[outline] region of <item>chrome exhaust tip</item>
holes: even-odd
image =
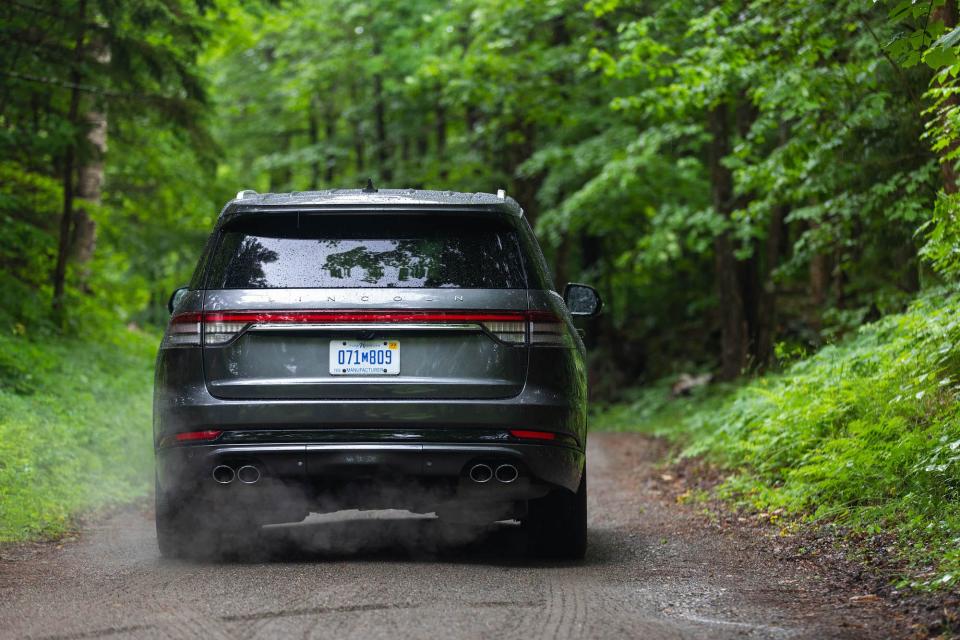
[[[253,484],[259,481],[261,476],[260,470],[256,467],[252,465],[246,465],[239,468],[237,472],[237,479],[244,484]]]
[[[219,465],[214,468],[212,472],[212,476],[215,481],[220,484],[229,484],[234,480],[235,474],[234,470],[230,467],[225,465]]]
[[[470,470],[469,475],[470,479],[477,483],[485,483],[489,481],[493,478],[493,471],[490,466],[482,463],[474,465]]]
[[[495,476],[498,481],[505,484],[511,483],[518,479],[519,475],[518,469],[513,464],[503,464],[498,466],[495,472]]]

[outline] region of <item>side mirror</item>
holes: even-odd
[[[568,283],[565,288],[563,298],[568,309],[573,316],[585,317],[595,317],[601,312],[603,304],[598,292],[592,287],[587,285],[575,283]]]
[[[188,287],[178,287],[171,295],[168,301],[168,305],[167,305],[169,313],[172,314],[174,310],[178,305],[182,299],[189,291]]]

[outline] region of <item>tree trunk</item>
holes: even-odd
[[[76,30],[73,52],[73,68],[70,74],[70,80],[72,86],[68,111],[68,121],[75,130],[70,132],[72,138],[64,153],[62,168],[63,202],[60,224],[57,258],[53,278],[53,286],[54,290],[52,304],[54,319],[62,328],[65,320],[63,304],[65,289],[66,267],[69,255],[74,203],[74,174],[77,146],[77,130],[79,126],[80,83],[82,79],[80,68],[84,54],[84,43],[85,31],[83,26],[86,20],[86,0],[80,0],[77,11]]]
[[[361,97],[358,86],[355,82],[350,88],[351,104],[354,106],[348,118],[352,122],[355,161],[355,165],[358,177],[363,178],[363,174],[365,169],[365,147],[363,133],[363,122],[355,105],[360,104]]]
[[[509,146],[509,152],[506,156],[508,163],[505,173],[513,178],[513,195],[524,208],[525,213],[531,225],[534,225],[539,213],[539,203],[537,195],[543,183],[544,175],[541,171],[532,175],[520,175],[516,169],[534,154],[535,146],[536,130],[533,124],[524,124],[520,130],[522,142]]]
[[[292,178],[292,168],[290,164],[286,164],[269,170],[268,183],[268,191],[275,192],[285,191],[289,189]],[[293,134],[288,131],[280,134],[281,142],[280,146],[288,155],[292,148],[292,142]]]
[[[102,190],[104,179],[104,157],[107,150],[107,117],[105,111],[90,111],[85,117],[89,127],[87,137],[89,157],[78,167],[76,197],[88,203],[98,206],[102,203]],[[73,235],[73,254],[77,263],[84,265],[92,259],[96,243],[96,223],[83,203],[79,203],[75,211]],[[86,281],[86,272],[80,277]]]
[[[325,107],[324,113],[325,139],[326,148],[325,175],[326,186],[332,189],[335,175],[336,159],[333,149],[335,140],[338,115],[333,106],[328,102]]]
[[[748,350],[748,332],[737,262],[734,250],[734,244],[729,230],[725,229],[714,239],[715,274],[719,305],[719,315],[721,335],[721,361],[720,378],[727,380],[736,378],[746,366]],[[708,115],[708,125],[712,138],[708,151],[708,161],[713,207],[727,222],[733,207],[733,181],[731,171],[720,163],[730,150],[730,132],[728,107],[722,103],[712,108]]]
[[[319,143],[319,125],[316,110],[316,101],[311,99],[308,111],[308,141],[313,151],[314,156],[311,165],[311,175],[309,189],[314,192],[319,189],[321,170],[320,156],[318,147]]]
[[[416,157],[419,163],[416,174],[416,181],[409,185],[413,188],[420,189],[424,189],[423,178],[425,174],[424,168],[429,161],[431,124],[428,122],[424,122],[418,127],[414,146]]]
[[[780,248],[782,244],[784,220],[789,210],[785,205],[774,208],[772,218],[768,226],[767,236],[764,244],[763,269],[763,276],[759,293],[758,318],[755,347],[757,364],[761,367],[766,367],[772,362],[774,353],[774,344],[776,337],[776,284],[774,280],[774,273],[780,261]]]
[[[437,102],[435,108],[435,129],[436,143],[437,161],[440,168],[439,176],[441,180],[446,180],[448,173],[446,158],[447,134],[447,126],[446,111],[438,96]]]
[[[377,139],[377,158],[381,181],[386,185],[391,182],[393,178],[392,169],[389,163],[390,154],[386,124],[386,107],[383,92],[383,79],[382,74],[378,72],[373,77],[374,106],[375,114],[375,124]],[[379,40],[374,40],[373,54],[378,57],[382,52]]]
[[[784,225],[789,209],[786,205],[781,205],[773,208],[767,227],[766,237],[761,247],[757,246],[754,258],[757,264],[757,297],[755,322],[751,331],[751,341],[755,363],[760,370],[764,369],[773,362],[777,314],[775,272],[780,262],[781,248],[784,242]],[[789,141],[789,127],[782,122],[779,128],[779,144],[784,145]],[[741,122],[740,135],[746,136],[756,117],[755,111],[751,111],[748,126],[745,120]]]
[[[560,243],[556,250],[553,263],[553,275],[555,280],[554,284],[562,291],[566,284],[570,281],[569,276],[569,266],[571,242],[570,239],[570,233],[566,231],[563,235]]]
[[[85,158],[78,168],[76,197],[96,206],[101,204],[104,179],[104,160],[107,150],[108,122],[105,104],[91,107],[85,117],[88,128],[86,138],[87,144]],[[78,264],[82,265],[80,276],[85,288],[89,274],[86,266],[93,257],[96,244],[96,224],[87,207],[80,203],[75,210],[73,237],[73,255]],[[87,48],[96,62],[102,65],[108,64],[110,60],[110,52],[106,45],[94,38]]]
[[[843,269],[844,259],[844,249],[841,247],[836,247],[834,254],[834,268],[831,274],[833,280],[832,283],[834,294],[834,303],[837,309],[844,309],[846,305],[846,289],[845,291],[846,276]],[[853,236],[858,238],[858,235]]]
[[[829,259],[826,254],[818,253],[812,257],[809,268],[810,297],[813,305],[819,308],[825,304],[827,297],[827,291],[829,287],[829,282],[830,270]]]
[[[743,310],[746,326],[746,366],[751,369],[760,364],[757,355],[757,350],[761,325],[762,290],[761,262],[759,242],[754,242],[751,247],[752,255],[744,260],[737,260],[738,267],[737,271],[743,305]]]
[[[765,273],[765,252],[760,242],[752,242],[750,256],[744,259],[737,259],[741,296],[746,327],[745,363],[749,368],[761,367],[765,364],[759,354],[761,335],[766,318],[764,318],[766,300],[764,295]],[[741,138],[746,138],[757,116],[757,111],[750,100],[745,94],[741,94],[737,100],[734,115],[736,126],[736,134]],[[750,197],[747,193],[734,197],[731,209],[744,209],[749,206]],[[729,188],[732,195],[733,189],[732,175],[727,171],[730,182]],[[730,145],[728,141],[726,153],[730,152]]]
[[[955,161],[948,159],[949,155],[956,152],[958,145],[958,140],[953,140],[948,146],[938,152],[944,191],[949,194],[957,193],[960,186],[958,182],[958,174]],[[956,0],[945,0],[943,5],[934,9],[931,15],[932,20],[942,20],[948,32],[958,26],[958,8]],[[960,107],[960,97],[953,95],[946,99],[935,118],[943,119],[947,117],[947,113]]]

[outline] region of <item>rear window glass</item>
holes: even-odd
[[[478,288],[505,289],[526,288],[524,264],[516,232],[505,221],[492,217],[466,217],[461,214],[426,216],[403,214],[388,216],[372,215],[266,214],[236,221],[225,228],[210,262],[207,287],[215,289],[312,288]]]

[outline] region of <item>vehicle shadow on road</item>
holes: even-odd
[[[507,522],[484,526],[455,525],[430,517],[371,517],[364,515],[356,518],[333,513],[334,517],[322,516],[298,524],[264,527],[256,537],[228,541],[224,553],[208,554],[212,562],[238,564],[357,561],[386,562],[442,562],[534,567],[551,567],[601,565],[614,562],[616,541],[610,539],[610,531],[590,531],[587,558],[573,562],[538,558],[535,553],[529,553],[526,533],[516,522]]]

